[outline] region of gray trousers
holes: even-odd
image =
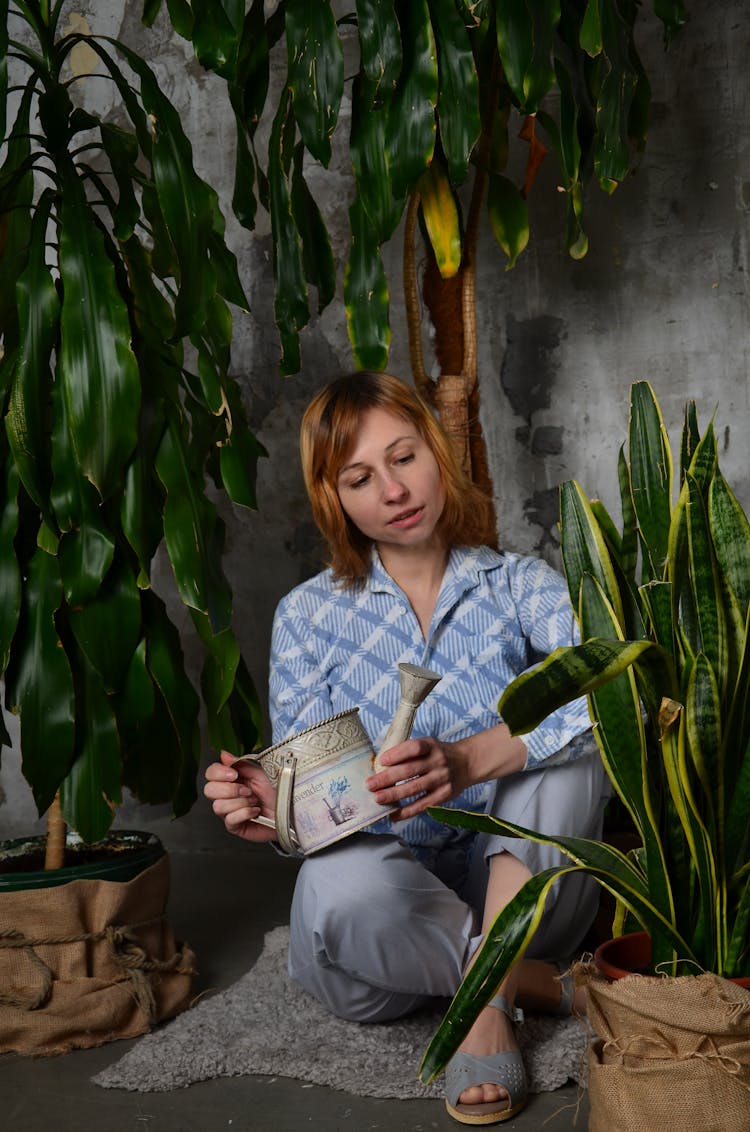
[[[299,872],[292,903],[289,974],[336,1016],[360,1022],[379,1022],[405,1016],[434,998],[454,995],[467,962],[481,941],[480,932],[490,857],[507,850],[523,861],[532,873],[571,862],[553,847],[523,840],[463,832],[440,856],[434,871],[427,870],[397,837],[361,833],[306,859]],[[519,773],[497,781],[486,812],[548,834],[599,838],[609,787],[597,751],[570,764]],[[570,957],[590,926],[598,905],[598,887],[591,879],[575,873],[557,881],[549,895],[544,915],[526,956],[563,960]]]

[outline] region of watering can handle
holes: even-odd
[[[295,856],[299,851],[299,844],[291,824],[292,799],[296,767],[296,756],[290,752],[285,755],[277,786],[276,813],[276,828],[278,841],[282,850]]]

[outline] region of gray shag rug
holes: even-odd
[[[212,1078],[247,1075],[284,1076],[362,1096],[403,1099],[442,1097],[442,1079],[424,1087],[417,1078],[420,1060],[442,1017],[439,1011],[425,1011],[394,1023],[362,1024],[343,1021],[333,1016],[288,977],[286,967],[289,927],[277,927],[266,935],[262,952],[254,966],[229,989],[201,999],[193,1008],[139,1040],[120,1060],[91,1079],[97,1086],[144,1092],[170,1091]],[[583,1085],[589,1035],[584,1023],[573,1017],[561,1019],[529,1014],[517,1033],[532,1092],[552,1091],[570,1080]]]

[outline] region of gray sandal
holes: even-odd
[[[527,1103],[527,1081],[522,1056],[518,1049],[485,1056],[472,1055],[461,1051],[456,1052],[446,1067],[446,1108],[450,1115],[460,1123],[482,1125],[502,1122],[516,1115]],[[459,1099],[463,1091],[472,1086],[485,1083],[496,1084],[507,1092],[507,1097],[495,1101],[476,1104],[460,1104]],[[523,1022],[523,1012],[517,1008],[510,1008],[504,996],[498,994],[490,1000],[489,1005],[501,1011],[514,1023]]]

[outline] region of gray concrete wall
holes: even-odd
[[[747,66],[750,19],[741,0],[689,0],[692,20],[666,56],[662,51],[660,26],[648,15],[642,21],[639,43],[653,86],[652,121],[647,148],[638,173],[610,198],[590,188],[586,221],[592,250],[583,262],[569,260],[562,245],[562,204],[551,169],[543,169],[532,195],[532,243],[510,273],[488,230],[482,232],[477,293],[482,416],[495,483],[502,542],[507,549],[540,553],[556,564],[556,488],[571,476],[616,508],[616,453],[625,436],[629,385],[643,378],[653,382],[673,441],[677,443],[685,400],[695,398],[702,423],[716,410],[724,471],[745,506],[750,506],[748,359],[747,233],[750,204],[750,77]],[[301,413],[310,396],[329,378],[352,368],[341,300],[313,321],[304,336],[302,375],[284,379],[277,374],[278,345],[273,325],[269,229],[264,216],[251,236],[240,230],[229,215],[232,131],[222,84],[201,72],[187,46],[172,36],[163,19],[148,33],[139,26],[140,4],[102,0],[70,6],[95,29],[120,36],[145,52],[180,111],[194,146],[197,167],[222,194],[230,237],[252,305],[251,316],[237,316],[233,366],[246,391],[250,420],[271,456],[261,464],[258,514],[228,513],[228,570],[234,585],[237,627],[253,674],[263,694],[272,610],[282,593],[318,568],[318,543],[308,513],[296,457],[296,434]],[[188,817],[171,824],[165,814],[126,803],[117,824],[156,829],[171,846],[210,846],[226,836],[201,799]],[[341,263],[347,253],[344,226],[351,185],[345,152],[336,151],[332,172],[310,176],[313,189],[331,225],[336,256]],[[17,747],[3,754],[0,789],[0,836],[18,836],[34,825],[35,813],[19,773]],[[409,375],[400,284],[400,234],[384,251],[392,289],[392,372]],[[185,625],[188,651],[196,652]],[[340,129],[348,129],[345,104]]]

